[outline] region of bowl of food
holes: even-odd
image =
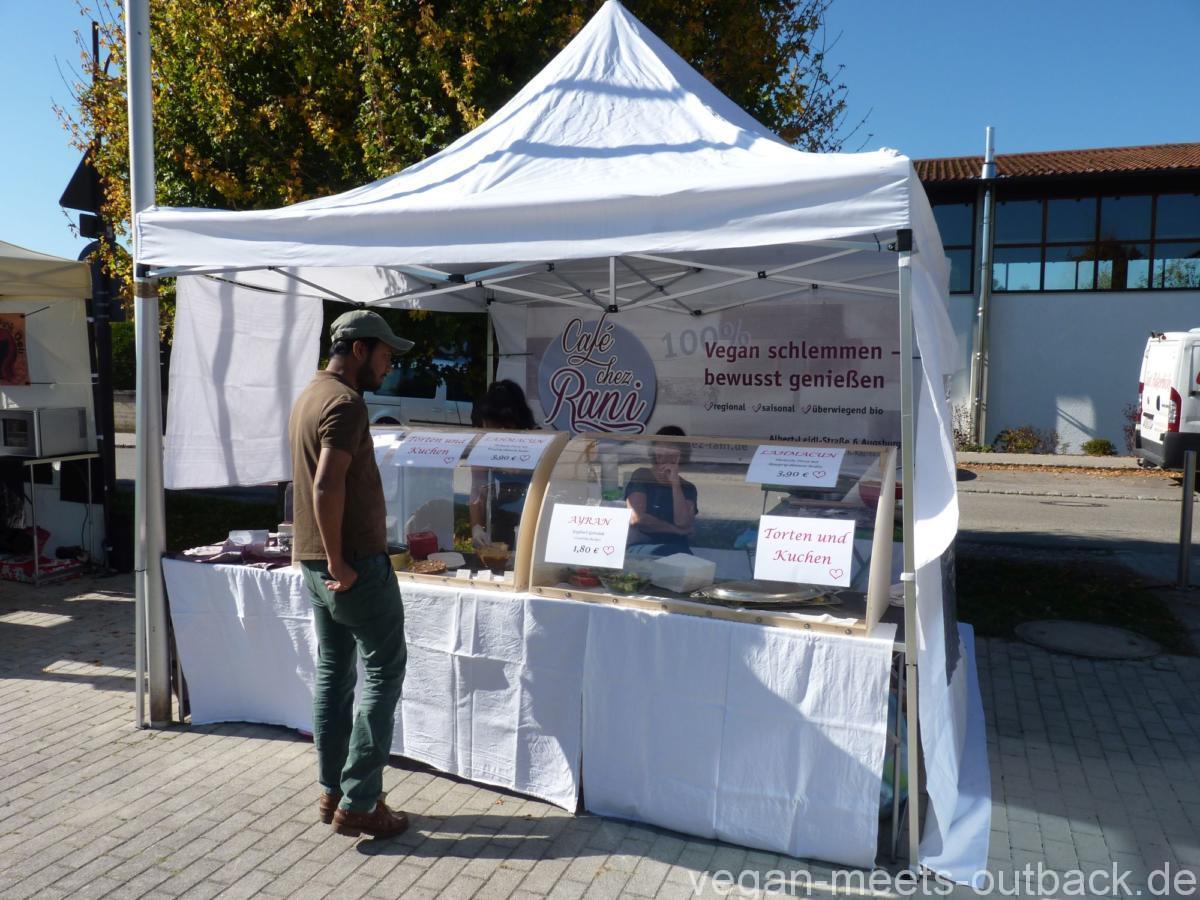
[[[412,562],[408,569],[408,571],[414,574],[433,575],[439,575],[443,574],[447,571],[447,567],[444,562],[437,560],[426,559]]]
[[[568,569],[567,576],[567,580],[572,586],[583,588],[596,588],[601,586],[601,580],[596,571],[588,567],[573,567]]]
[[[648,578],[634,571],[625,570],[623,571],[605,571],[598,574],[600,581],[607,590],[613,593],[623,594],[642,593],[650,583]]]
[[[506,570],[510,557],[509,545],[505,542],[489,542],[480,546],[476,552],[482,565],[497,574],[503,574]]]

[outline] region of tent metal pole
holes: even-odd
[[[491,311],[491,300],[489,299],[485,308],[486,322],[486,379],[485,388],[494,381],[496,373],[496,363],[494,346],[495,340],[494,324]]]
[[[130,157],[131,215],[134,220],[134,289],[137,383],[136,408],[137,460],[135,488],[135,570],[136,604],[144,623],[149,675],[149,714],[151,727],[171,722],[171,703],[167,613],[161,561],[165,542],[162,437],[162,397],[157,280],[148,277],[138,262],[140,247],[135,215],[155,204],[155,187],[151,83],[149,0],[126,0],[126,56]],[[142,724],[139,705],[138,725]]]
[[[678,274],[669,275],[660,283],[652,280],[632,266],[625,258],[619,258],[618,262],[650,287],[650,291],[633,298],[632,302],[637,303],[657,294],[661,295],[664,299],[672,301],[683,311],[689,314],[693,314],[693,310],[668,293],[666,288],[696,273],[695,268],[689,268]]]
[[[557,271],[557,269],[551,273],[554,277],[568,286],[578,295],[586,299],[592,304],[602,310],[606,309],[606,304],[596,298],[593,291],[590,291],[580,285],[574,280]]]
[[[920,809],[919,726],[918,705],[917,608],[915,564],[915,495],[914,491],[915,459],[914,395],[915,389],[915,355],[912,315],[912,282],[911,273],[912,233],[909,228],[897,231],[901,368],[901,457],[903,537],[903,571],[901,575],[904,591],[906,711],[908,721],[908,810],[909,868],[919,872]]]
[[[971,412],[970,416],[972,439],[975,444],[985,444],[987,431],[987,396],[990,310],[992,289],[994,228],[996,193],[996,169],[992,126],[987,126],[985,134],[985,154],[981,177],[981,227],[979,235],[980,252],[978,301],[975,313],[974,350],[971,357],[970,380]]]
[[[686,266],[733,274],[757,277],[765,277],[757,271],[752,271],[741,268],[681,260],[650,254],[632,254],[635,258],[652,261]],[[860,252],[858,249],[844,250],[770,269],[764,270],[766,278],[775,275]]]
[[[591,310],[596,308],[594,302],[578,301],[569,298],[561,297],[515,288],[493,282],[486,286],[493,291],[531,299],[531,300],[573,306]]]
[[[410,299],[417,299],[444,294],[452,294],[473,288],[489,288],[506,281],[515,280],[527,277],[529,273],[522,273],[482,280],[472,283],[454,283],[444,287],[418,288],[395,294],[388,295],[363,303],[364,306],[375,306],[391,300]]]
[[[297,275],[283,268],[268,265],[267,270],[304,285],[315,290],[319,293],[326,294],[333,298],[352,305],[357,305],[359,301],[355,301],[345,296]]]
[[[609,265],[609,297],[610,303],[614,309],[618,303],[616,276],[616,256],[610,256],[608,261]]]

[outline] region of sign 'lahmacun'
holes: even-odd
[[[657,386],[654,363],[640,340],[629,331],[609,320],[607,312],[592,324],[576,318],[569,321],[557,340],[551,342],[541,360],[538,371],[539,397],[547,422],[555,429],[574,432],[591,431],[642,434],[654,408]]]

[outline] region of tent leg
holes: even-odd
[[[912,314],[912,284],[911,273],[912,231],[905,228],[897,233],[901,367],[901,463],[903,502],[903,571],[901,576],[904,589],[906,712],[908,719],[908,805],[909,868],[919,872],[920,808],[921,785],[920,780],[919,751],[917,624],[915,566],[915,512],[914,508],[915,444],[914,410],[915,360]]]
[[[137,459],[135,493],[135,539],[138,556],[135,566],[138,605],[148,661],[150,722],[153,727],[171,722],[171,705],[167,617],[162,565],[165,530],[163,496],[161,391],[158,301],[157,288],[154,283],[138,280],[135,284],[135,310],[137,341],[138,388],[136,402]]]
[[[485,308],[486,322],[486,335],[485,339],[486,351],[486,370],[485,389],[495,380],[496,374],[495,341],[494,325],[491,312],[491,301],[489,300]]]
[[[162,569],[165,529],[162,462],[162,405],[157,282],[144,276],[135,227],[134,264],[134,290],[137,380],[136,410],[137,456],[134,521],[136,601],[146,643],[149,673],[150,721],[153,726],[171,722],[171,707],[166,605]],[[130,158],[131,214],[136,224],[136,215],[155,203],[150,46],[149,0],[126,0],[126,55]],[[139,704],[137,720],[142,725],[142,709]],[[138,638],[138,656],[143,646]]]
[[[891,859],[893,863],[897,860],[900,818],[900,793],[901,779],[900,775],[902,730],[900,726],[904,694],[904,659],[901,655],[897,665],[897,695],[894,743],[892,750],[893,764],[892,768],[893,788],[891,819]]]

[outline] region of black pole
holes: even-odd
[[[102,499],[104,564],[111,569],[113,563],[114,527],[112,512],[113,494],[116,488],[115,433],[112,375],[111,305],[114,301],[112,281],[106,272],[99,254],[100,242],[96,242],[91,266],[93,293],[92,311],[94,358],[94,404],[100,468]],[[99,24],[92,21],[92,75],[94,84],[100,72],[99,43]],[[111,241],[111,232],[105,223],[104,232]]]

